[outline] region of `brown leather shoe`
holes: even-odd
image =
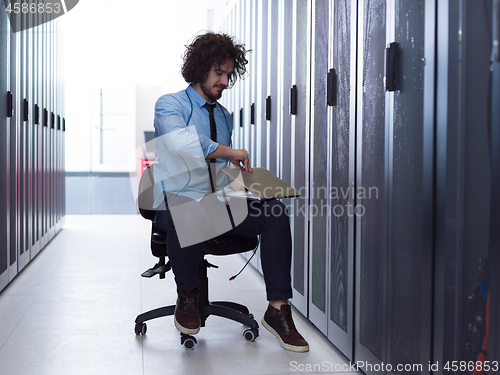
[[[185,291],[177,289],[178,297],[175,310],[174,319],[174,323],[177,329],[182,333],[190,335],[198,333],[200,329],[200,321],[199,306],[198,302],[199,298],[199,289],[198,287],[191,291]]]
[[[269,305],[267,310],[262,320],[262,325],[274,335],[277,337],[281,346],[286,350],[297,352],[305,352],[309,351],[309,346],[306,340],[300,335],[295,327],[291,314],[291,306],[287,304],[283,304],[279,310]]]

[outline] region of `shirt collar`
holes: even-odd
[[[188,92],[194,103],[196,103],[198,106],[203,107],[207,101],[191,86],[193,85],[189,85],[187,89]],[[219,108],[220,110],[219,103],[216,101],[211,104],[215,104],[216,108]]]

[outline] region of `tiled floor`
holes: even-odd
[[[241,324],[210,316],[205,327],[197,334],[198,343],[194,350],[186,350],[180,343],[179,332],[174,328],[172,316],[148,322],[148,334],[142,337],[134,334],[134,321],[137,313],[176,302],[175,286],[171,272],[165,280],[140,278],[140,273],[155,263],[149,249],[150,223],[136,215],[91,215],[85,216],[67,216],[65,227],[52,241],[14,280],[0,295],[0,375],[64,375],[201,374],[293,374],[332,373],[324,367],[335,368],[336,364],[350,363],[309,322],[295,312],[295,321],[299,330],[310,343],[310,352],[301,354],[288,352],[282,349],[275,338],[262,327],[258,340],[248,343],[242,336],[244,328]],[[259,322],[267,305],[262,277],[249,266],[235,281],[229,282],[228,278],[238,272],[244,263],[242,257],[235,255],[210,259],[221,268],[209,270],[210,296],[212,300],[230,300],[246,304]]]

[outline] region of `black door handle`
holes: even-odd
[[[268,96],[266,99],[266,120],[271,120],[271,96]]]
[[[336,106],[337,104],[337,75],[335,69],[330,69],[328,73],[327,74],[327,104],[330,106]]]
[[[295,85],[293,85],[290,90],[290,111],[291,115],[296,115],[297,113],[297,86]]]

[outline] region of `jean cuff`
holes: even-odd
[[[281,292],[267,292],[267,301],[272,301],[287,300],[293,296],[291,288],[289,291]]]

